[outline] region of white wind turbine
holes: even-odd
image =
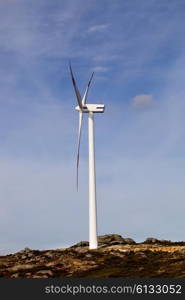
[[[69,65],[71,76],[72,81],[76,96],[78,104],[79,105],[74,108],[79,111],[79,124],[78,139],[77,162],[77,190],[78,188],[78,177],[79,157],[80,147],[81,133],[82,127],[83,113],[88,113],[88,125],[89,147],[89,249],[97,249],[98,245],[97,236],[97,219],[96,196],[96,183],[95,160],[94,137],[94,113],[103,113],[106,105],[100,104],[86,104],[87,100],[88,91],[91,83],[92,78],[94,73],[92,73],[91,77],[88,83],[84,94],[82,99],[78,89],[73,73],[71,65]]]

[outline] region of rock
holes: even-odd
[[[44,276],[49,277],[53,276],[53,272],[50,270],[41,270],[37,272],[36,275],[46,275]]]
[[[109,243],[107,244],[111,246],[112,245],[120,245],[127,244],[123,241],[112,241]]]
[[[158,242],[162,245],[169,245],[174,244],[170,241],[172,240],[161,240]]]
[[[13,272],[11,271],[15,272],[18,271],[22,271],[36,267],[34,266],[36,265],[26,264],[18,264],[16,265],[15,265],[7,269],[8,271]]]
[[[153,244],[168,245],[173,245],[174,243],[170,240],[159,240],[155,238],[149,237],[151,238],[148,238],[142,243],[147,244]]]
[[[139,251],[135,253],[135,257],[138,259],[146,259],[147,257],[147,256],[143,251]]]
[[[31,249],[27,247],[22,250],[17,253],[21,253],[19,254],[23,253],[21,254],[26,254],[33,251],[32,249],[31,251]]]
[[[41,278],[41,276],[36,274],[34,274],[33,273],[32,278]],[[47,278],[47,276],[45,277],[46,276],[42,276],[43,278]]]
[[[104,235],[98,236],[98,245],[106,245],[125,244],[125,240],[124,239],[121,235],[115,234],[106,234],[108,235]]]
[[[56,262],[55,261],[51,261],[51,262],[45,264],[46,267],[52,267],[56,266]]]
[[[107,247],[109,245],[107,244],[99,244],[98,246],[99,250],[101,248]]]
[[[84,247],[89,246],[89,242],[85,241],[82,241],[72,246],[71,248],[78,247]]]
[[[137,243],[131,238],[124,238],[125,243],[131,245],[132,245]]]
[[[88,252],[88,249],[81,247],[77,247],[76,246],[75,251],[79,253],[84,254]]]
[[[131,251],[132,250],[126,249],[119,249],[119,251],[125,253],[125,254],[129,254]]]
[[[27,255],[23,255],[22,254],[21,259],[23,259],[23,260],[27,258]]]
[[[52,253],[48,251],[48,252],[45,253],[45,256],[49,258],[52,258],[53,257],[53,253]]]
[[[102,235],[98,236],[98,246],[100,247],[104,247],[114,245],[132,244],[136,244],[136,243],[133,239],[129,238],[124,238],[120,235],[116,234],[108,234],[106,235]],[[89,247],[89,242],[85,241],[82,241],[72,246],[71,248],[85,247]]]
[[[183,250],[178,250],[178,253],[184,255],[185,255],[185,249]]]
[[[34,255],[34,253],[32,252],[28,253],[27,256],[28,258],[32,258]]]
[[[16,273],[11,276],[13,278],[18,278],[19,277],[19,273]]]
[[[92,258],[93,257],[92,254],[86,254],[86,258]]]
[[[143,243],[144,244],[160,244],[160,241],[158,239],[151,237],[147,238]]]

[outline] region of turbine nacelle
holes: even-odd
[[[81,112],[86,113],[92,112],[95,113],[103,113],[105,109],[105,105],[103,104],[85,104],[82,109],[78,106],[75,107],[75,109]]]

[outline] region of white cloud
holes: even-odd
[[[139,94],[141,95],[136,95],[132,100],[132,104],[134,108],[141,109],[148,108],[152,107],[154,103],[153,98],[154,97],[150,94]]]
[[[90,27],[89,26],[88,33],[92,33],[103,32],[111,25],[109,24],[101,24],[97,25],[94,25]]]
[[[93,71],[99,73],[103,73],[108,72],[109,68],[100,66],[95,66],[97,67],[93,67],[92,70]]]

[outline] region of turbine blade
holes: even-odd
[[[78,173],[79,167],[79,162],[80,148],[81,136],[82,124],[83,118],[83,114],[80,110],[79,115],[79,126],[78,137],[78,141],[77,156],[77,178],[76,176],[77,182],[76,181],[77,185],[77,191],[78,189],[78,175],[79,171]]]
[[[70,72],[73,85],[75,92],[77,98],[78,104],[81,110],[83,109],[81,96],[76,83],[73,73],[72,69],[71,64],[69,64]]]
[[[94,73],[95,72],[93,72],[88,83],[82,100],[82,105],[85,105],[87,100],[88,91],[93,77]]]

